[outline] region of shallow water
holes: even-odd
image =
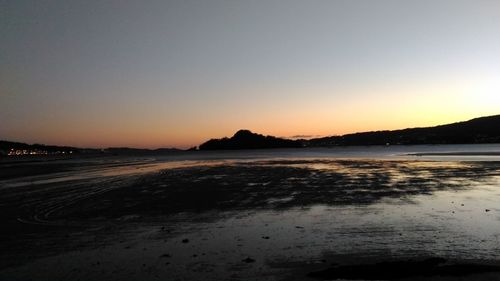
[[[64,171],[5,179],[0,182],[0,217],[2,224],[0,263],[0,280],[265,280],[307,280],[307,272],[329,267],[331,263],[345,264],[396,259],[439,257],[462,261],[500,262],[500,162],[492,156],[486,161],[474,161],[468,156],[415,157],[406,154],[426,149],[397,149],[397,153],[356,155],[338,154],[334,157],[318,150],[306,152],[299,151],[255,152],[247,156],[244,152],[210,153],[201,156],[117,157],[87,160],[66,160],[62,163],[82,163]],[[495,150],[498,146],[480,146],[476,151]],[[383,152],[385,147],[372,148]],[[487,278],[497,280],[498,274]],[[457,151],[455,146],[446,151]],[[244,262],[249,257],[253,262]]]

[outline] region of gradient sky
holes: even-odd
[[[230,1],[208,0],[192,1],[89,1],[44,1],[0,0],[0,139],[18,141],[93,147],[122,146],[151,147],[186,147],[199,144],[208,138],[232,135],[237,129],[244,128],[261,133],[287,137],[295,135],[332,135],[360,131],[434,125],[500,113],[500,1],[421,0],[409,1],[358,0],[335,1],[295,0]]]

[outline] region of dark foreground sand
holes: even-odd
[[[21,168],[32,177],[19,177],[14,168],[0,182],[0,280],[336,280],[500,280],[500,162],[461,162],[390,160],[275,159],[252,161],[213,161],[164,163],[141,161],[102,162],[69,165],[33,163]]]

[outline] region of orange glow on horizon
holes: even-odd
[[[149,148],[169,147],[186,148],[197,146],[211,138],[231,137],[238,129],[248,129],[260,134],[287,137],[299,135],[327,136],[375,130],[389,130],[440,125],[485,116],[499,114],[498,109],[500,105],[500,86],[493,75],[489,76],[484,75],[479,78],[472,76],[467,79],[446,80],[422,85],[416,82],[404,81],[398,84],[385,81],[357,87],[343,88],[334,87],[326,83],[313,86],[307,84],[282,87],[231,89],[226,90],[237,92],[238,96],[232,99],[216,100],[206,103],[195,101],[180,103],[173,107],[166,103],[149,101],[151,104],[141,104],[132,99],[126,107],[111,111],[113,101],[104,102],[98,107],[93,107],[91,112],[74,110],[65,112],[66,118],[60,118],[56,115],[34,116],[32,121],[21,126],[10,128],[5,135],[12,136],[9,140],[25,142],[100,148],[113,147],[126,147]],[[256,91],[261,96],[270,96],[265,99],[254,99]],[[340,92],[344,95],[331,94]]]
[[[241,126],[230,124],[222,124],[218,126],[207,126],[202,130],[195,132],[164,133],[155,131],[154,127],[143,127],[135,133],[131,130],[123,131],[113,131],[109,132],[103,131],[90,133],[77,132],[70,130],[61,130],[51,133],[40,133],[41,138],[34,140],[30,139],[16,140],[31,143],[38,143],[58,145],[66,145],[78,147],[99,148],[115,147],[156,148],[168,148],[172,147],[184,149],[199,145],[209,139],[214,138],[231,137],[238,129],[248,129],[256,133],[288,138],[299,135],[304,135],[314,137],[319,137],[337,135],[368,131],[387,130],[432,126],[468,120],[473,118],[495,114],[493,112],[479,116],[465,113],[453,115],[438,115],[434,118],[429,115],[424,114],[409,116],[397,116],[389,114],[383,115],[363,115],[356,118],[350,118],[338,115],[337,119],[331,118],[329,122],[324,122],[321,115],[308,119],[303,119],[299,116],[295,119],[289,119],[291,125],[287,126],[279,120],[261,121],[252,123],[243,121]]]

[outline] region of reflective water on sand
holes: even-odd
[[[343,157],[283,156],[280,151],[277,157],[238,157],[239,152],[227,158],[211,154],[210,159],[148,158],[121,159],[112,163],[82,165],[70,171],[0,181],[0,217],[3,227],[0,260],[0,280],[269,280],[307,280],[307,272],[324,268],[333,263],[344,264],[406,258],[442,257],[452,260],[500,261],[500,161],[458,161],[454,158],[438,161],[415,156]],[[499,279],[497,274],[488,279]]]

